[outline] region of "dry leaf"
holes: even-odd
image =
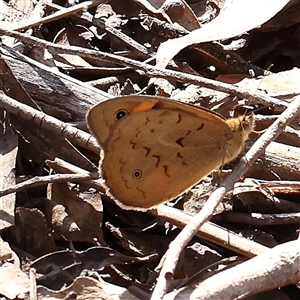
[[[110,284],[102,280],[99,282],[92,278],[82,277],[78,277],[72,285],[59,291],[53,291],[42,286],[38,286],[37,292],[38,294],[38,299],[42,300],[65,299],[70,295],[76,295],[76,300],[97,300],[101,299],[110,300],[117,300],[121,299],[128,300],[135,300],[139,299],[135,297],[128,292],[127,289],[116,285]]]
[[[7,263],[9,262],[3,264],[0,268],[0,295],[3,295],[10,299],[14,299],[19,296],[17,295],[23,294],[29,292],[29,279],[18,267],[11,263]]]
[[[197,29],[185,36],[175,39],[166,41],[159,46],[156,57],[157,67],[161,68],[165,68],[170,60],[182,49],[193,44],[231,38],[257,27],[269,20],[285,6],[290,0],[279,0],[275,1],[269,0],[255,0],[251,1],[245,0],[233,0],[224,6],[219,15],[209,23],[201,28]]]
[[[65,183],[55,183],[50,185],[49,197],[51,200],[65,207],[65,211],[70,219],[75,222],[79,230],[68,231],[66,238],[72,241],[76,241],[89,242],[93,244],[98,243],[102,245],[106,245],[104,239],[101,225],[102,223],[102,203],[98,193],[93,195],[81,193],[77,190],[70,187],[72,186]],[[57,223],[59,221],[54,219],[54,215],[51,216],[53,222]],[[63,226],[67,226],[65,222]]]

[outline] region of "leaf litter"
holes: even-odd
[[[299,97],[300,75],[299,39],[300,35],[299,1],[192,1],[84,1],[78,4],[73,1],[0,1],[1,63],[1,190],[31,178],[59,173],[73,173],[96,172],[100,152],[86,149],[83,143],[77,143],[53,133],[53,128],[41,121],[39,125],[22,116],[26,111],[14,112],[5,100],[9,97],[86,132],[85,115],[90,106],[113,96],[141,93],[168,97],[212,109],[227,117],[253,110],[256,117],[256,130],[264,131],[290,103]],[[8,299],[30,299],[34,294],[39,299],[64,299],[73,294],[79,299],[145,299],[150,298],[168,246],[188,221],[178,213],[178,209],[188,216],[199,211],[214,188],[235,165],[235,161],[205,179],[198,185],[167,207],[167,217],[158,211],[146,213],[122,210],[107,197],[101,185],[101,179],[92,181],[55,182],[14,191],[1,197],[0,224],[0,295]],[[296,239],[299,221],[297,200],[300,193],[300,136],[298,115],[277,140],[272,142],[264,154],[236,184],[233,191],[217,209],[209,224],[197,234],[183,251],[168,292],[184,288],[196,290],[195,283],[199,283],[224,269],[240,264],[244,260],[277,245]],[[281,289],[267,281],[261,291],[268,298],[297,299],[300,293],[294,279]],[[177,80],[167,72],[159,78],[137,67],[139,62],[165,69],[180,71],[183,79]],[[247,93],[275,98],[278,102],[267,105],[247,98]],[[226,83],[243,91],[243,98],[218,88],[218,83]],[[200,79],[197,85],[184,75],[194,75],[218,82],[213,89]],[[66,47],[78,46],[71,54],[51,47],[51,43]],[[95,50],[102,56],[86,56],[83,50]],[[245,290],[259,293],[244,280]],[[258,133],[253,133],[247,147],[257,138]],[[128,59],[137,63],[128,66]],[[250,238],[252,247],[245,246]],[[222,241],[221,232],[228,236]]]

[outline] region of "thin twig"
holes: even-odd
[[[100,19],[92,18],[92,16],[91,15],[92,23],[92,24],[108,32],[113,35],[124,43],[129,47],[143,54],[144,54],[145,57],[150,57],[149,52],[146,47],[145,47],[134,40],[122,32],[111,26],[110,26]]]
[[[99,175],[96,171],[95,173],[75,174],[57,174],[45,176],[38,176],[17,184],[8,188],[7,188],[0,190],[0,197],[16,192],[19,192],[30,187],[34,187],[39,186],[50,183],[57,182],[79,181],[83,181],[88,180],[95,179],[99,178]]]
[[[203,225],[195,235],[200,238],[204,239],[231,250],[244,256],[250,258],[266,251],[269,248],[260,244],[243,237],[220,226],[214,224],[210,222],[206,222]],[[175,225],[179,228],[182,228],[192,221],[193,216],[175,208],[164,205],[159,205],[156,209],[150,210],[146,212],[157,217],[163,218],[169,222]]]
[[[86,170],[72,164],[61,159],[57,157],[53,160],[55,161],[47,160],[46,159],[45,164],[52,169],[57,173],[69,173],[86,174],[87,172]],[[97,178],[97,179],[86,182],[86,186],[93,188],[103,194],[106,194],[107,190],[106,186],[102,177]]]
[[[240,224],[245,224],[249,226],[258,227],[280,225],[284,225],[293,224],[298,225],[300,222],[300,212],[290,213],[269,214],[257,213],[252,213],[230,212],[225,212],[222,216],[222,221],[232,223],[232,222]]]
[[[33,22],[29,22],[25,24],[16,26],[12,29],[18,31],[31,28],[44,24],[55,21],[68,16],[72,15],[76,13],[95,6],[103,2],[107,2],[104,0],[96,0],[94,1],[87,1],[83,3],[78,4],[68,8],[62,8],[61,10],[50,15],[39,19],[39,20]]]
[[[53,43],[47,42],[37,38],[28,36],[24,34],[14,31],[10,31],[0,28],[0,34],[10,36],[20,40],[29,45],[38,46],[45,49],[54,54],[71,54],[92,59],[99,59],[103,61],[111,62],[120,65],[128,66],[134,69],[141,71],[141,70],[150,77],[164,78],[171,80],[176,80],[180,82],[189,83],[216,90],[243,98],[269,106],[270,105],[281,105],[287,108],[288,103],[284,101],[276,99],[272,97],[264,95],[258,95],[252,92],[236,86],[205,78],[176,71],[160,69],[149,64],[144,63],[131,59],[99,51],[92,50],[74,46],[57,45]]]
[[[202,209],[180,233],[176,238],[169,246],[165,262],[158,278],[157,284],[152,295],[151,299],[155,300],[162,299],[166,293],[169,280],[173,279],[173,275],[182,250],[196,233],[203,224],[205,222],[212,216],[215,209],[222,200],[226,193],[232,189],[235,182],[239,180],[239,179],[263,152],[264,150],[271,141],[275,139],[300,111],[300,96],[294,98],[293,102],[289,106],[255,143],[241,160],[231,174],[228,175],[224,181],[211,195]]]

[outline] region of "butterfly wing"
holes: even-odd
[[[174,101],[163,97],[131,95],[127,96],[117,97],[100,103],[92,107],[87,114],[87,123],[90,131],[95,137],[102,148],[104,147],[114,127],[122,118],[118,117],[122,114],[125,116],[140,112],[158,109],[183,110],[192,114],[202,116],[205,111],[207,114],[206,118],[213,119],[224,119],[222,116],[204,108],[194,106]]]
[[[90,131],[95,137],[102,148],[105,147],[105,144],[111,133],[115,124],[119,122],[122,117],[132,114],[137,112],[146,111],[152,108],[156,103],[155,97],[145,97],[148,99],[141,99],[144,97],[134,96],[127,96],[123,97],[119,97],[102,102],[94,106],[88,111],[87,116],[87,121],[88,127]]]
[[[226,120],[221,116],[209,110],[160,97],[142,96],[124,96],[105,101],[91,108],[87,115],[88,127],[97,140],[104,151],[104,156],[101,163],[102,172],[111,193],[118,201],[127,207],[137,207],[148,208],[167,201],[177,196],[195,184],[204,176],[221,165],[237,156],[246,138],[252,129],[252,123],[253,119],[237,118]],[[243,130],[241,124],[251,121],[248,131]]]
[[[230,129],[223,120],[216,121],[194,115],[186,112],[166,109],[156,109],[140,113],[136,113],[128,116],[115,127],[107,144],[102,165],[103,176],[112,195],[123,204],[130,207],[139,207],[148,208],[167,201],[175,197],[197,183],[200,179],[222,164],[227,140],[226,135]]]

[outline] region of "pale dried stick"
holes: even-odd
[[[188,287],[182,291],[175,291],[168,294],[163,298],[164,300],[179,299],[199,299],[203,300],[220,299],[242,299],[261,292],[296,283],[300,280],[300,241],[298,240],[288,242],[277,246],[264,252],[260,255],[238,265],[214,275],[199,283],[199,285]]]
[[[264,252],[269,248],[256,242],[250,240],[213,223],[209,222],[205,222],[203,225],[195,235],[201,238],[214,243],[223,247],[231,250],[246,257],[250,258]],[[183,228],[190,223],[193,218],[194,217],[182,211],[166,205],[159,205],[156,209],[150,210],[146,212],[157,217],[163,218],[175,225],[179,228]]]
[[[34,268],[30,268],[29,273],[30,285],[30,289],[29,294],[30,300],[38,300],[37,293],[37,288],[36,277],[36,273]]]
[[[113,35],[124,43],[131,48],[143,54],[145,55],[143,56],[149,57],[150,55],[148,49],[142,45],[137,42],[133,39],[117,29],[107,24],[103,21],[100,19],[92,18],[92,15],[91,17],[92,21],[91,22],[97,27],[99,27]]]
[[[52,169],[57,173],[69,173],[84,174],[88,173],[86,170],[72,164],[61,159],[56,157],[54,161],[46,160],[46,165]],[[105,186],[104,181],[102,177],[98,176],[95,180],[90,180],[85,184],[90,187],[91,187],[104,194],[105,194],[107,189]]]
[[[233,170],[231,174],[228,175],[224,181],[211,195],[202,209],[184,229],[180,233],[173,242],[170,243],[165,262],[158,278],[157,284],[152,295],[151,299],[155,300],[162,299],[166,293],[169,280],[173,279],[173,275],[182,250],[187,244],[199,229],[203,223],[207,221],[212,216],[215,209],[222,200],[226,193],[233,188],[234,183],[239,180],[239,179],[255,161],[271,141],[275,139],[300,111],[300,96],[294,98],[293,102],[289,106],[271,126],[261,136],[254,144]]]
[[[41,18],[38,20],[33,22],[29,22],[25,24],[18,25],[12,28],[13,30],[17,30],[18,31],[35,27],[40,25],[43,24],[55,21],[67,16],[72,15],[83,10],[90,8],[99,4],[103,2],[107,2],[104,0],[96,0],[94,1],[87,1],[83,3],[78,4],[68,8],[63,8],[59,11],[52,14],[46,17]]]
[[[227,212],[221,216],[221,220],[229,223],[233,223],[244,224],[247,226],[259,227],[260,228],[266,226],[284,225],[285,226],[290,224],[299,225],[300,223],[300,212],[286,213],[277,213],[279,214],[273,213],[269,214],[261,213],[253,213],[231,212]]]
[[[96,171],[95,173],[73,174],[56,174],[45,176],[38,176],[17,184],[8,188],[7,188],[0,190],[0,197],[16,192],[18,192],[26,189],[30,187],[35,187],[50,183],[58,182],[79,181],[95,179],[99,178],[99,175]]]

